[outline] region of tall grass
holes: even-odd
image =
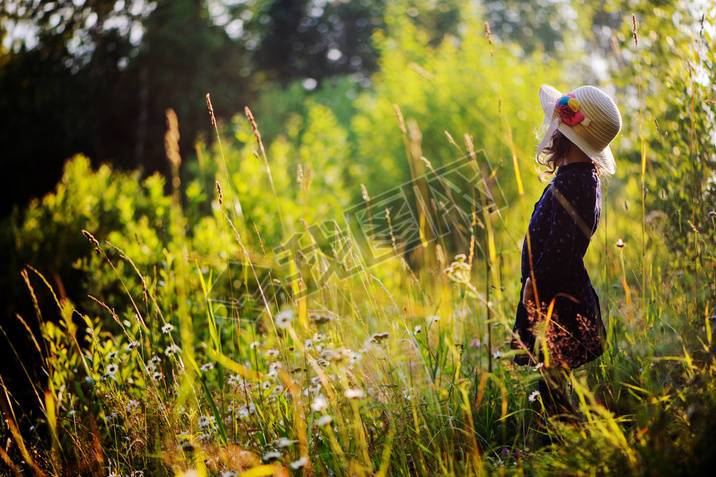
[[[440,244],[430,249],[436,256],[423,256],[418,278],[400,253],[376,267],[366,266],[350,231],[337,225],[331,249],[349,251],[341,256],[314,249],[309,260],[356,270],[346,279],[331,278],[307,296],[299,274],[273,277],[282,294],[260,288],[255,309],[238,308],[233,316],[218,316],[210,292],[212,278],[199,273],[204,304],[187,304],[188,245],[166,251],[172,284],[159,294],[149,286],[142,297],[133,297],[134,320],[121,320],[109,304],[102,305],[124,332],[113,337],[85,316],[90,338],[82,347],[77,341],[70,310],[59,298],[56,303],[67,320],[60,326],[44,321],[42,340],[50,350],[45,366],[49,384],[42,397],[48,446],[19,435],[9,402],[2,408],[20,461],[1,453],[11,472],[20,475],[22,468],[38,474],[195,475],[288,475],[431,475],[593,473],[641,474],[665,456],[657,451],[663,446],[683,450],[706,435],[694,431],[702,415],[712,416],[714,361],[708,351],[712,334],[706,334],[701,349],[666,319],[689,302],[676,283],[644,292],[658,298],[637,313],[632,307],[625,256],[636,251],[618,247],[618,261],[611,266],[621,274],[622,292],[610,294],[612,313],[607,356],[569,376],[583,417],[576,426],[543,419],[540,397],[534,393],[537,371],[514,368],[506,348],[512,304],[520,292],[507,282],[500,294],[491,292],[491,277],[504,274],[490,241],[501,231],[487,228],[484,262],[446,258]],[[183,222],[175,167],[172,226],[181,237]],[[251,256],[227,213],[225,223],[241,246],[247,273],[257,273]],[[169,112],[168,153],[176,167],[181,159],[172,155],[176,125]],[[86,233],[93,246],[115,268],[99,240]],[[161,300],[171,300],[171,315],[162,313]],[[299,256],[294,254],[292,271],[298,270]],[[493,217],[485,212],[482,223],[492,223]],[[554,444],[542,448],[545,434]],[[134,267],[142,282],[148,282],[143,272]],[[50,284],[34,270],[45,288]],[[306,320],[299,319],[305,302]],[[665,469],[676,462],[659,462]],[[392,235],[395,253],[400,245]],[[123,253],[120,260],[133,264]]]

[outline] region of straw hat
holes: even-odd
[[[548,126],[544,137],[538,146],[536,155],[538,156],[550,141],[555,130],[559,130],[573,143],[577,146],[609,174],[614,174],[616,167],[614,159],[609,145],[620,131],[622,122],[620,113],[614,101],[604,92],[593,86],[583,86],[566,95],[549,85],[541,85],[539,92],[540,103],[545,113],[544,123]]]

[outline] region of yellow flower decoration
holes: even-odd
[[[579,111],[579,103],[577,99],[575,98],[571,98],[568,100],[568,104],[571,109],[575,112]]]

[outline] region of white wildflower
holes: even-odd
[[[113,376],[118,370],[118,368],[117,364],[111,363],[111,364],[107,366],[107,373]]]
[[[366,397],[364,391],[358,388],[354,388],[352,389],[347,389],[344,393],[345,397],[349,399],[358,399]]]
[[[320,412],[328,408],[328,402],[324,396],[319,394],[320,395],[316,396],[310,406],[313,411]]]
[[[263,461],[269,462],[273,460],[280,459],[282,456],[282,454],[278,452],[274,451],[265,454],[262,458]]]
[[[416,325],[413,331],[414,334],[419,334],[422,330],[422,326],[420,325]]]
[[[162,327],[162,332],[165,334],[167,334],[174,330],[174,328],[172,324],[168,323]]]
[[[173,344],[169,346],[164,350],[165,355],[169,357],[175,355],[173,354],[181,353],[181,348],[175,344]]]
[[[279,448],[283,448],[288,447],[296,443],[298,441],[291,440],[287,438],[283,437],[278,439],[273,442],[274,445]]]
[[[304,467],[309,462],[307,457],[303,457],[298,460],[289,464],[289,466],[293,469],[298,469]]]
[[[139,347],[140,345],[139,341],[136,341],[136,340],[129,343],[125,346],[125,350],[130,351],[131,351]]]
[[[199,422],[198,420],[199,427],[203,429],[213,424],[215,420],[214,416],[209,416],[203,415],[199,417]]]
[[[281,329],[287,329],[291,324],[294,318],[294,314],[292,309],[286,309],[281,311],[275,316],[274,321],[276,326]]]
[[[107,356],[107,357],[109,360],[113,360],[117,357],[119,352],[117,351],[111,351]]]
[[[202,372],[208,371],[214,368],[214,363],[210,362],[207,363],[201,366],[201,368],[200,368]]]
[[[265,352],[265,355],[270,358],[274,358],[278,357],[279,353],[279,351],[275,349],[270,349]]]
[[[440,321],[440,317],[436,315],[432,315],[434,316],[429,317],[429,320],[430,324],[433,324],[439,321]]]
[[[540,395],[540,392],[536,390],[529,395],[528,399],[530,402],[534,402]]]
[[[329,424],[332,422],[333,418],[329,415],[324,415],[319,418],[316,422],[316,424],[320,426],[324,426]]]

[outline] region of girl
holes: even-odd
[[[566,95],[547,85],[541,85],[539,95],[548,128],[536,152],[536,161],[547,168],[544,175],[554,175],[554,179],[545,189],[532,214],[522,251],[521,280],[522,290],[514,327],[511,348],[521,351],[514,359],[520,365],[541,363],[542,375],[538,388],[548,415],[576,413],[565,391],[565,377],[569,371],[597,358],[603,353],[606,345],[605,328],[601,318],[599,300],[584,265],[583,258],[598,224],[601,210],[600,175],[615,173],[615,163],[609,145],[621,129],[621,116],[614,102],[603,91],[591,86],[583,86]]]

